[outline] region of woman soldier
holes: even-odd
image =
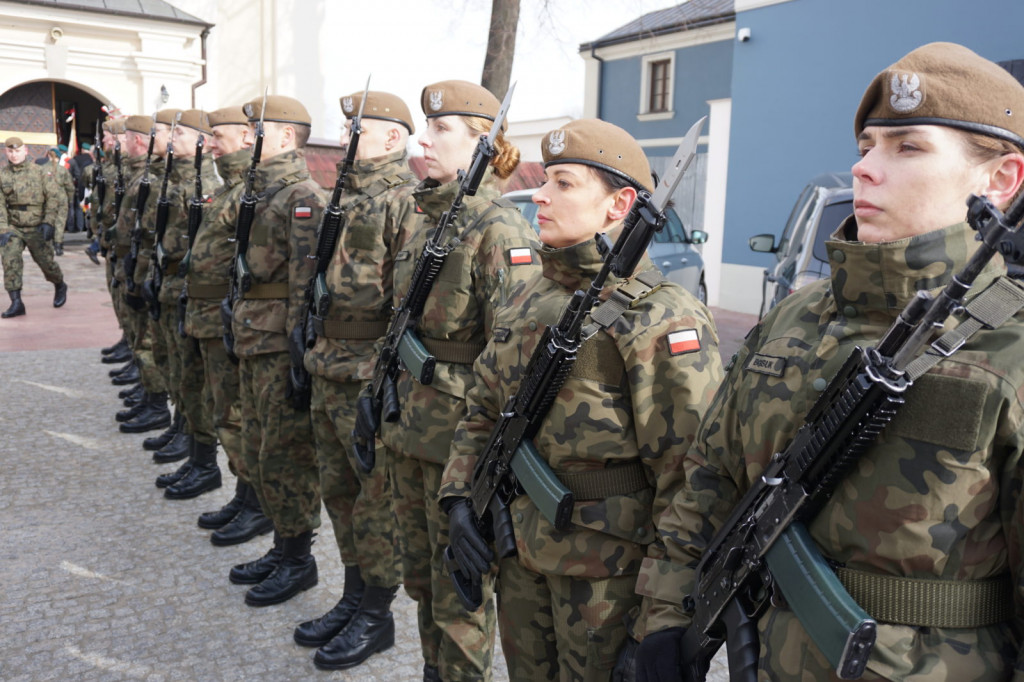
[[[608,278],[600,304],[588,319],[601,329],[584,343],[573,369],[533,442],[551,470],[575,495],[571,529],[559,532],[526,494],[520,496],[509,506],[519,555],[499,561],[497,584],[500,633],[511,680],[609,680],[619,651],[629,636],[629,626],[641,603],[633,588],[648,544],[654,539],[653,517],[664,509],[681,483],[681,463],[707,405],[723,376],[716,331],[708,310],[680,286],[666,281],[645,254],[629,279]],[[441,490],[442,505],[449,510],[454,553],[466,577],[477,580],[491,555],[470,518],[467,496],[473,469],[504,403],[515,390],[546,326],[555,323],[573,293],[588,286],[603,264],[594,233],[607,233],[613,241],[640,190],[653,190],[649,163],[638,143],[625,131],[601,120],[580,120],[548,133],[542,142],[546,181],[534,195],[540,228],[542,271],[515,291],[509,304],[496,316],[494,337],[474,366],[476,377],[467,399],[469,414],[459,427]],[[484,550],[478,561],[461,561],[458,556],[475,545]],[[631,301],[617,315],[609,298]]]
[[[509,177],[518,164],[519,150],[500,134],[495,141],[496,153],[476,196],[465,196],[464,207],[445,239],[458,238],[431,290],[415,332],[437,361],[432,382],[424,386],[408,371],[401,372],[396,384],[402,412],[397,422],[381,424],[381,440],[386,448],[403,551],[403,581],[407,593],[418,602],[418,620],[425,665],[424,680],[489,680],[494,631],[493,608],[469,615],[461,606],[443,569],[442,549],[448,543],[447,518],[437,505],[437,494],[455,428],[465,411],[465,397],[473,382],[472,364],[490,336],[496,308],[505,302],[514,285],[536,273],[536,235],[511,203],[500,199],[497,180]],[[421,102],[428,124],[418,141],[424,150],[427,177],[406,196],[398,243],[404,244],[394,258],[394,286],[396,302],[407,293],[415,263],[443,211],[448,210],[459,188],[458,170],[468,168],[480,136],[488,131],[500,107],[498,100],[482,87],[465,81],[444,81],[423,88]]]
[[[646,635],[638,654],[639,679],[680,679],[678,640],[691,619],[681,602],[694,588],[694,570],[708,542],[773,454],[786,447],[824,387],[855,348],[873,346],[916,292],[942,289],[980,246],[974,231],[964,222],[969,194],[984,195],[1004,210],[1024,181],[1024,88],[1005,70],[956,44],[935,43],[917,48],[877,76],[865,92],[854,122],[861,160],[853,165],[854,213],[827,241],[832,279],[809,285],[783,301],[750,333],[705,419],[686,463],[686,484],[659,523],[659,539],[639,585],[645,588]],[[1021,454],[1024,449],[1024,316],[1019,313],[998,328],[980,331],[918,379],[905,394],[906,403],[808,525],[813,541],[857,602],[878,622],[877,638],[862,680],[1005,680],[1024,669],[1020,654],[1023,619]],[[775,598],[758,621],[761,679],[827,680],[837,675],[808,635],[818,624],[800,622],[785,602]],[[976,312],[974,300],[1006,271],[998,254],[979,274],[955,323]]]

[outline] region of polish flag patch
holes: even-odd
[[[667,334],[667,339],[670,355],[675,356],[700,350],[700,344],[699,337],[695,329],[687,329]]]
[[[532,249],[528,247],[522,248],[513,248],[509,250],[509,260],[511,265],[533,264],[533,254]]]
[[[294,208],[294,218],[305,219],[311,217],[312,213],[311,207],[298,206]]]

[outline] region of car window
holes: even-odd
[[[658,243],[685,243],[687,240],[687,233],[680,219],[674,210],[668,209],[666,212],[666,223],[662,230],[655,233],[652,240]]]
[[[812,254],[817,260],[827,263],[828,257],[825,242],[844,220],[853,213],[852,200],[828,204],[824,209],[816,231]]]
[[[787,251],[787,246],[791,239],[793,239],[795,227],[808,205],[810,197],[814,190],[813,186],[809,185],[804,188],[794,206],[783,230],[777,250],[778,257],[781,259]]]

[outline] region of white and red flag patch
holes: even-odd
[[[301,219],[310,218],[312,214],[312,207],[298,206],[294,208],[294,218],[299,218]]]
[[[679,331],[672,332],[667,335],[667,340],[670,354],[674,356],[700,350],[700,343],[698,334],[695,329],[688,329]]]
[[[511,265],[533,264],[533,253],[531,248],[527,247],[522,247],[520,248],[511,248],[509,251],[509,260]]]

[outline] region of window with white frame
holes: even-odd
[[[641,96],[639,104],[638,120],[653,120],[673,118],[673,107],[674,75],[674,52],[663,53],[644,56],[641,61]]]

